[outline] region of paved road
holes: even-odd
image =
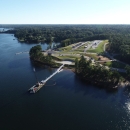
[[[94,40],[96,41],[91,42],[91,44],[88,44],[88,47],[84,49],[84,53],[86,53],[87,50],[91,48],[95,49],[96,47],[97,49],[98,45],[103,41],[99,40]]]
[[[71,49],[74,50],[86,44],[88,42],[81,42],[81,44],[80,43],[76,43],[81,45],[76,46],[77,45],[74,45],[75,47]]]
[[[76,63],[69,61],[54,61],[57,63],[70,65],[74,65]]]

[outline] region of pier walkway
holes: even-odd
[[[50,75],[47,79],[40,81],[45,83],[56,74],[62,71],[63,69],[61,68],[65,65],[64,64],[62,65],[51,75]]]

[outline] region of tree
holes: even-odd
[[[84,70],[86,65],[86,60],[83,55],[82,55],[79,61],[79,67],[78,65],[79,69],[78,68],[79,72],[79,73],[83,73]]]
[[[75,60],[75,72],[77,73],[79,68],[79,64],[78,59],[77,57]]]
[[[46,58],[46,62],[50,64],[52,61],[52,59],[50,55],[47,55]]]
[[[127,65],[125,68],[126,70],[127,75],[130,79],[130,66]]]
[[[38,46],[35,46],[31,48],[29,53],[30,57],[30,58],[35,59],[41,59],[43,55],[42,56],[41,50],[42,52],[42,49],[40,45],[36,45]]]

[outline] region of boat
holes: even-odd
[[[40,82],[38,82],[28,90],[30,93],[35,93],[39,90],[44,86],[46,82],[43,81],[43,80]]]

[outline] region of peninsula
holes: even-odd
[[[125,82],[130,80],[130,30],[130,25],[16,25],[10,26],[14,30],[8,30],[3,33],[13,33],[19,42],[23,42],[27,44],[34,43],[48,43],[48,49],[44,52],[39,46],[33,47],[30,51],[30,58],[34,61],[41,63],[46,64],[52,67],[58,67],[62,64],[66,63],[65,67],[73,69],[77,75],[86,81],[91,82],[97,85],[102,86],[116,86],[123,81]],[[59,43],[56,48],[51,48],[51,42]]]
[[[51,49],[45,50],[47,51],[42,51],[40,44],[31,48],[29,54],[30,54],[30,58],[34,61],[48,65],[52,67],[58,67],[62,64],[64,63],[66,67],[67,68],[72,68],[76,75],[77,75],[82,79],[86,81],[101,87],[108,88],[117,88],[117,85],[125,79],[122,75],[128,73],[129,67],[127,64],[123,63],[118,60],[114,59],[112,55],[109,54],[106,50],[106,46],[109,45],[109,41],[107,40],[96,40],[92,41],[80,42],[69,45],[65,47],[61,47],[55,50]]]

